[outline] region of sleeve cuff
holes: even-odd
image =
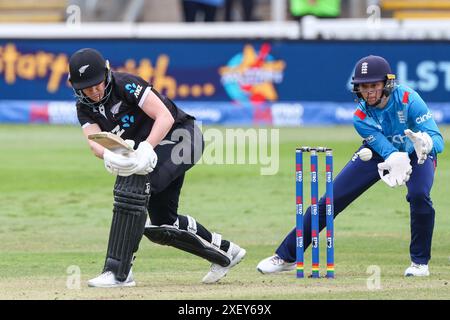
[[[145,101],[145,100],[150,92],[151,89],[149,85],[145,90],[141,97],[141,99],[140,99],[138,104],[140,108],[142,108]]]

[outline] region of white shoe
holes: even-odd
[[[205,276],[201,281],[206,284],[214,283],[218,281],[225,276],[231,268],[238,264],[244,257],[246,253],[246,250],[231,242],[230,241],[230,246],[227,253],[231,255],[230,259],[231,261],[229,265],[225,267],[223,267],[218,264],[212,264],[209,272]]]
[[[295,262],[291,263],[285,261],[277,255],[276,254],[272,256],[262,260],[257,266],[257,270],[263,274],[280,273],[278,272],[286,271],[290,271],[295,269],[296,268],[296,264]]]
[[[417,264],[413,262],[412,262],[411,266],[406,269],[404,274],[406,277],[413,276],[429,276],[430,274],[427,264]]]
[[[113,272],[111,271],[107,271],[103,273],[97,277],[92,279],[88,281],[88,286],[91,287],[112,288],[113,287],[131,287],[136,285],[132,272],[131,268],[130,271],[126,280],[125,281],[121,281],[117,280]]]

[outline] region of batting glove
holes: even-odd
[[[153,171],[157,163],[158,158],[153,148],[148,141],[144,140],[146,141],[141,142],[135,152],[136,156],[136,161],[137,165],[133,172],[136,174],[145,175]]]
[[[133,154],[125,155],[114,153],[109,150],[105,148],[104,150],[103,157],[105,168],[108,172],[114,175],[125,176],[129,176],[133,174],[137,166],[136,158]]]

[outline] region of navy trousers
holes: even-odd
[[[430,193],[433,183],[437,159],[430,154],[424,164],[418,166],[415,152],[410,155],[411,160],[412,172],[410,179],[407,183],[408,192],[406,198],[410,205],[410,225],[411,231],[410,254],[412,263],[427,264],[431,257],[431,247],[435,216],[435,211],[430,197]],[[334,179],[334,218],[351,203],[380,179],[378,172],[377,164],[385,160],[373,151],[373,158],[366,162],[354,156]],[[296,233],[294,228],[285,238],[276,251],[277,255],[287,262],[294,262],[296,258]],[[304,215],[304,247],[305,249],[311,244],[311,211],[309,206]],[[319,202],[319,227],[321,231],[326,225],[325,197],[323,195]]]

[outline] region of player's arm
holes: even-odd
[[[156,165],[158,158],[154,149],[170,131],[175,121],[172,115],[156,92],[149,87],[147,87],[139,101],[139,106],[148,116],[154,120],[152,128],[149,135],[146,140],[141,142],[136,150],[136,159],[137,165],[135,169],[135,173],[140,174],[146,174],[152,172]]]
[[[382,180],[391,187],[404,185],[408,181],[412,171],[408,154],[405,152],[400,152],[393,145],[384,135],[381,130],[381,128],[372,118],[367,116],[362,110],[358,109],[355,113],[353,121],[356,130],[365,140],[373,150],[377,152],[385,161],[378,164],[378,171]],[[387,170],[389,174],[385,175],[383,171]]]
[[[125,82],[132,83],[142,90],[134,92],[128,90],[128,91],[124,93],[124,98],[130,102],[135,104],[154,121],[149,135],[145,141],[140,142],[135,152],[137,165],[135,171],[138,174],[144,174],[152,172],[157,163],[157,155],[154,150],[171,129],[175,121],[172,115],[161,99],[157,91],[153,90],[149,84],[144,80],[142,78],[129,75]]]
[[[154,122],[149,135],[146,140],[152,148],[155,148],[163,139],[171,129],[175,121],[168,108],[164,104],[163,99],[155,89],[145,80],[139,77],[128,74],[125,78],[121,79],[121,82],[118,88],[123,88],[131,83],[141,90],[135,92],[127,90],[123,92],[124,99],[142,109]]]
[[[411,94],[411,102],[408,108],[408,125],[411,130],[416,133],[419,132],[425,132],[431,137],[432,143],[432,148],[431,152],[436,154],[442,152],[444,148],[444,143],[443,138],[439,130],[435,121],[432,116],[432,114],[428,107],[421,97],[416,93]],[[409,148],[413,148],[412,146]]]
[[[95,156],[101,159],[103,159],[104,149],[104,147],[97,143],[93,141],[88,139],[88,135],[101,132],[101,129],[98,124],[94,123],[95,124],[89,124],[85,125],[82,127],[83,133],[85,136],[91,149]]]
[[[153,90],[150,90],[142,106],[142,110],[151,118],[155,120],[151,131],[147,139],[150,144],[154,149],[158,145],[171,129],[174,123],[174,119],[172,115],[168,109],[163,102]]]
[[[386,159],[393,153],[399,151],[392,144],[384,135],[379,127],[372,118],[366,115],[362,110],[358,109],[355,113],[353,119],[353,123],[356,130],[361,137],[368,143],[371,148],[385,159]]]

